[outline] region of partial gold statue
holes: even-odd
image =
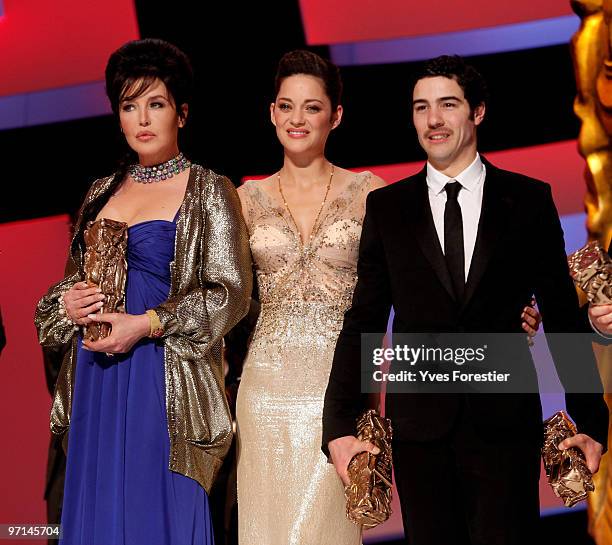
[[[587,215],[588,240],[599,242],[602,248],[609,248],[612,231],[612,0],[571,0],[571,6],[581,19],[581,26],[572,39],[571,44],[577,88],[577,94],[574,104],[574,111],[581,121],[579,140],[579,151],[586,161],[585,177],[587,188],[585,203]],[[597,545],[609,545],[612,541],[612,470],[609,452],[603,456],[599,471],[593,477],[596,490],[588,496],[589,530]],[[612,345],[594,344],[600,372],[604,377],[609,376],[612,369]],[[608,408],[612,407],[612,394],[606,393],[605,397]],[[608,441],[608,450],[612,449],[612,432]]]
[[[612,236],[612,48],[612,0],[571,0],[572,7],[582,20],[580,28],[573,37],[571,42],[577,88],[577,94],[574,104],[574,111],[581,121],[581,127],[578,141],[580,154],[587,160],[586,175],[587,191],[585,203],[588,216],[587,225],[590,240],[599,240],[603,247],[607,248]]]

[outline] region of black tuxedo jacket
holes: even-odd
[[[549,185],[522,175],[498,169],[483,159],[486,169],[482,206],[476,242],[463,301],[459,304],[455,299],[449,274],[433,221],[428,195],[425,169],[416,175],[375,191],[368,196],[360,246],[357,283],[351,308],[347,311],[337,344],[323,411],[323,450],[332,439],[355,433],[355,419],[367,406],[367,396],[361,393],[360,374],[361,333],[385,332],[391,306],[395,311],[393,333],[436,332],[522,332],[520,315],[533,293],[536,297],[546,333],[586,332],[567,264],[562,230]],[[519,434],[540,442],[542,437],[542,413],[538,394],[394,394],[386,396],[386,415],[392,419],[395,438],[401,440],[431,440],[443,436],[455,421],[458,409],[467,410],[477,432],[492,438]],[[608,411],[601,394],[566,394],[567,409],[581,431],[607,445]],[[576,343],[570,351],[548,341],[562,383],[574,366],[580,366],[587,381],[601,386],[589,342]],[[523,352],[535,380],[535,370],[525,340]]]

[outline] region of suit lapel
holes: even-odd
[[[494,251],[500,234],[507,223],[506,219],[511,205],[511,198],[505,194],[505,188],[498,169],[492,165],[483,158],[486,168],[486,176],[484,184],[482,204],[475,247],[470,266],[462,308],[467,306],[484,274]]]
[[[429,201],[426,177],[426,169],[423,169],[417,176],[412,192],[408,194],[408,201],[405,206],[410,211],[407,216],[411,228],[422,252],[433,269],[441,283],[452,298],[455,299],[450,276],[433,220]]]

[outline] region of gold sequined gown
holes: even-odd
[[[255,180],[247,182],[239,189],[247,217],[251,248],[258,282],[261,311],[245,363],[237,400],[239,545],[357,545],[361,543],[361,529],[346,519],[343,486],[332,464],[328,463],[320,448],[323,404],[337,338],[341,329],[344,312],[350,305],[355,283],[359,241],[371,174],[364,172],[354,176],[344,191],[322,209],[310,244],[302,245],[299,233],[279,196],[275,198],[262,191]]]

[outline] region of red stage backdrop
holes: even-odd
[[[3,492],[0,496],[0,524],[40,524],[46,521],[45,505],[43,499],[47,451],[49,440],[49,414],[51,399],[47,391],[41,352],[33,325],[33,318],[36,302],[51,284],[62,277],[69,238],[69,216],[57,216],[37,220],[0,224],[0,302],[7,339],[7,344],[0,358],[3,388],[0,397],[0,412],[3,416],[3,447],[0,451],[0,480]]]
[[[333,5],[325,0],[301,0],[300,4],[307,42],[312,45],[378,40],[428,35],[511,24],[570,15],[573,13],[569,1],[549,0],[516,0],[510,3],[487,0],[472,0],[467,3],[461,0],[430,0],[427,5],[413,1],[399,0],[387,0],[383,2],[374,2],[370,0],[334,0]]]
[[[3,15],[0,20],[0,97],[73,85],[101,80],[109,54],[123,43],[139,36],[135,8],[132,0],[3,0]]]

